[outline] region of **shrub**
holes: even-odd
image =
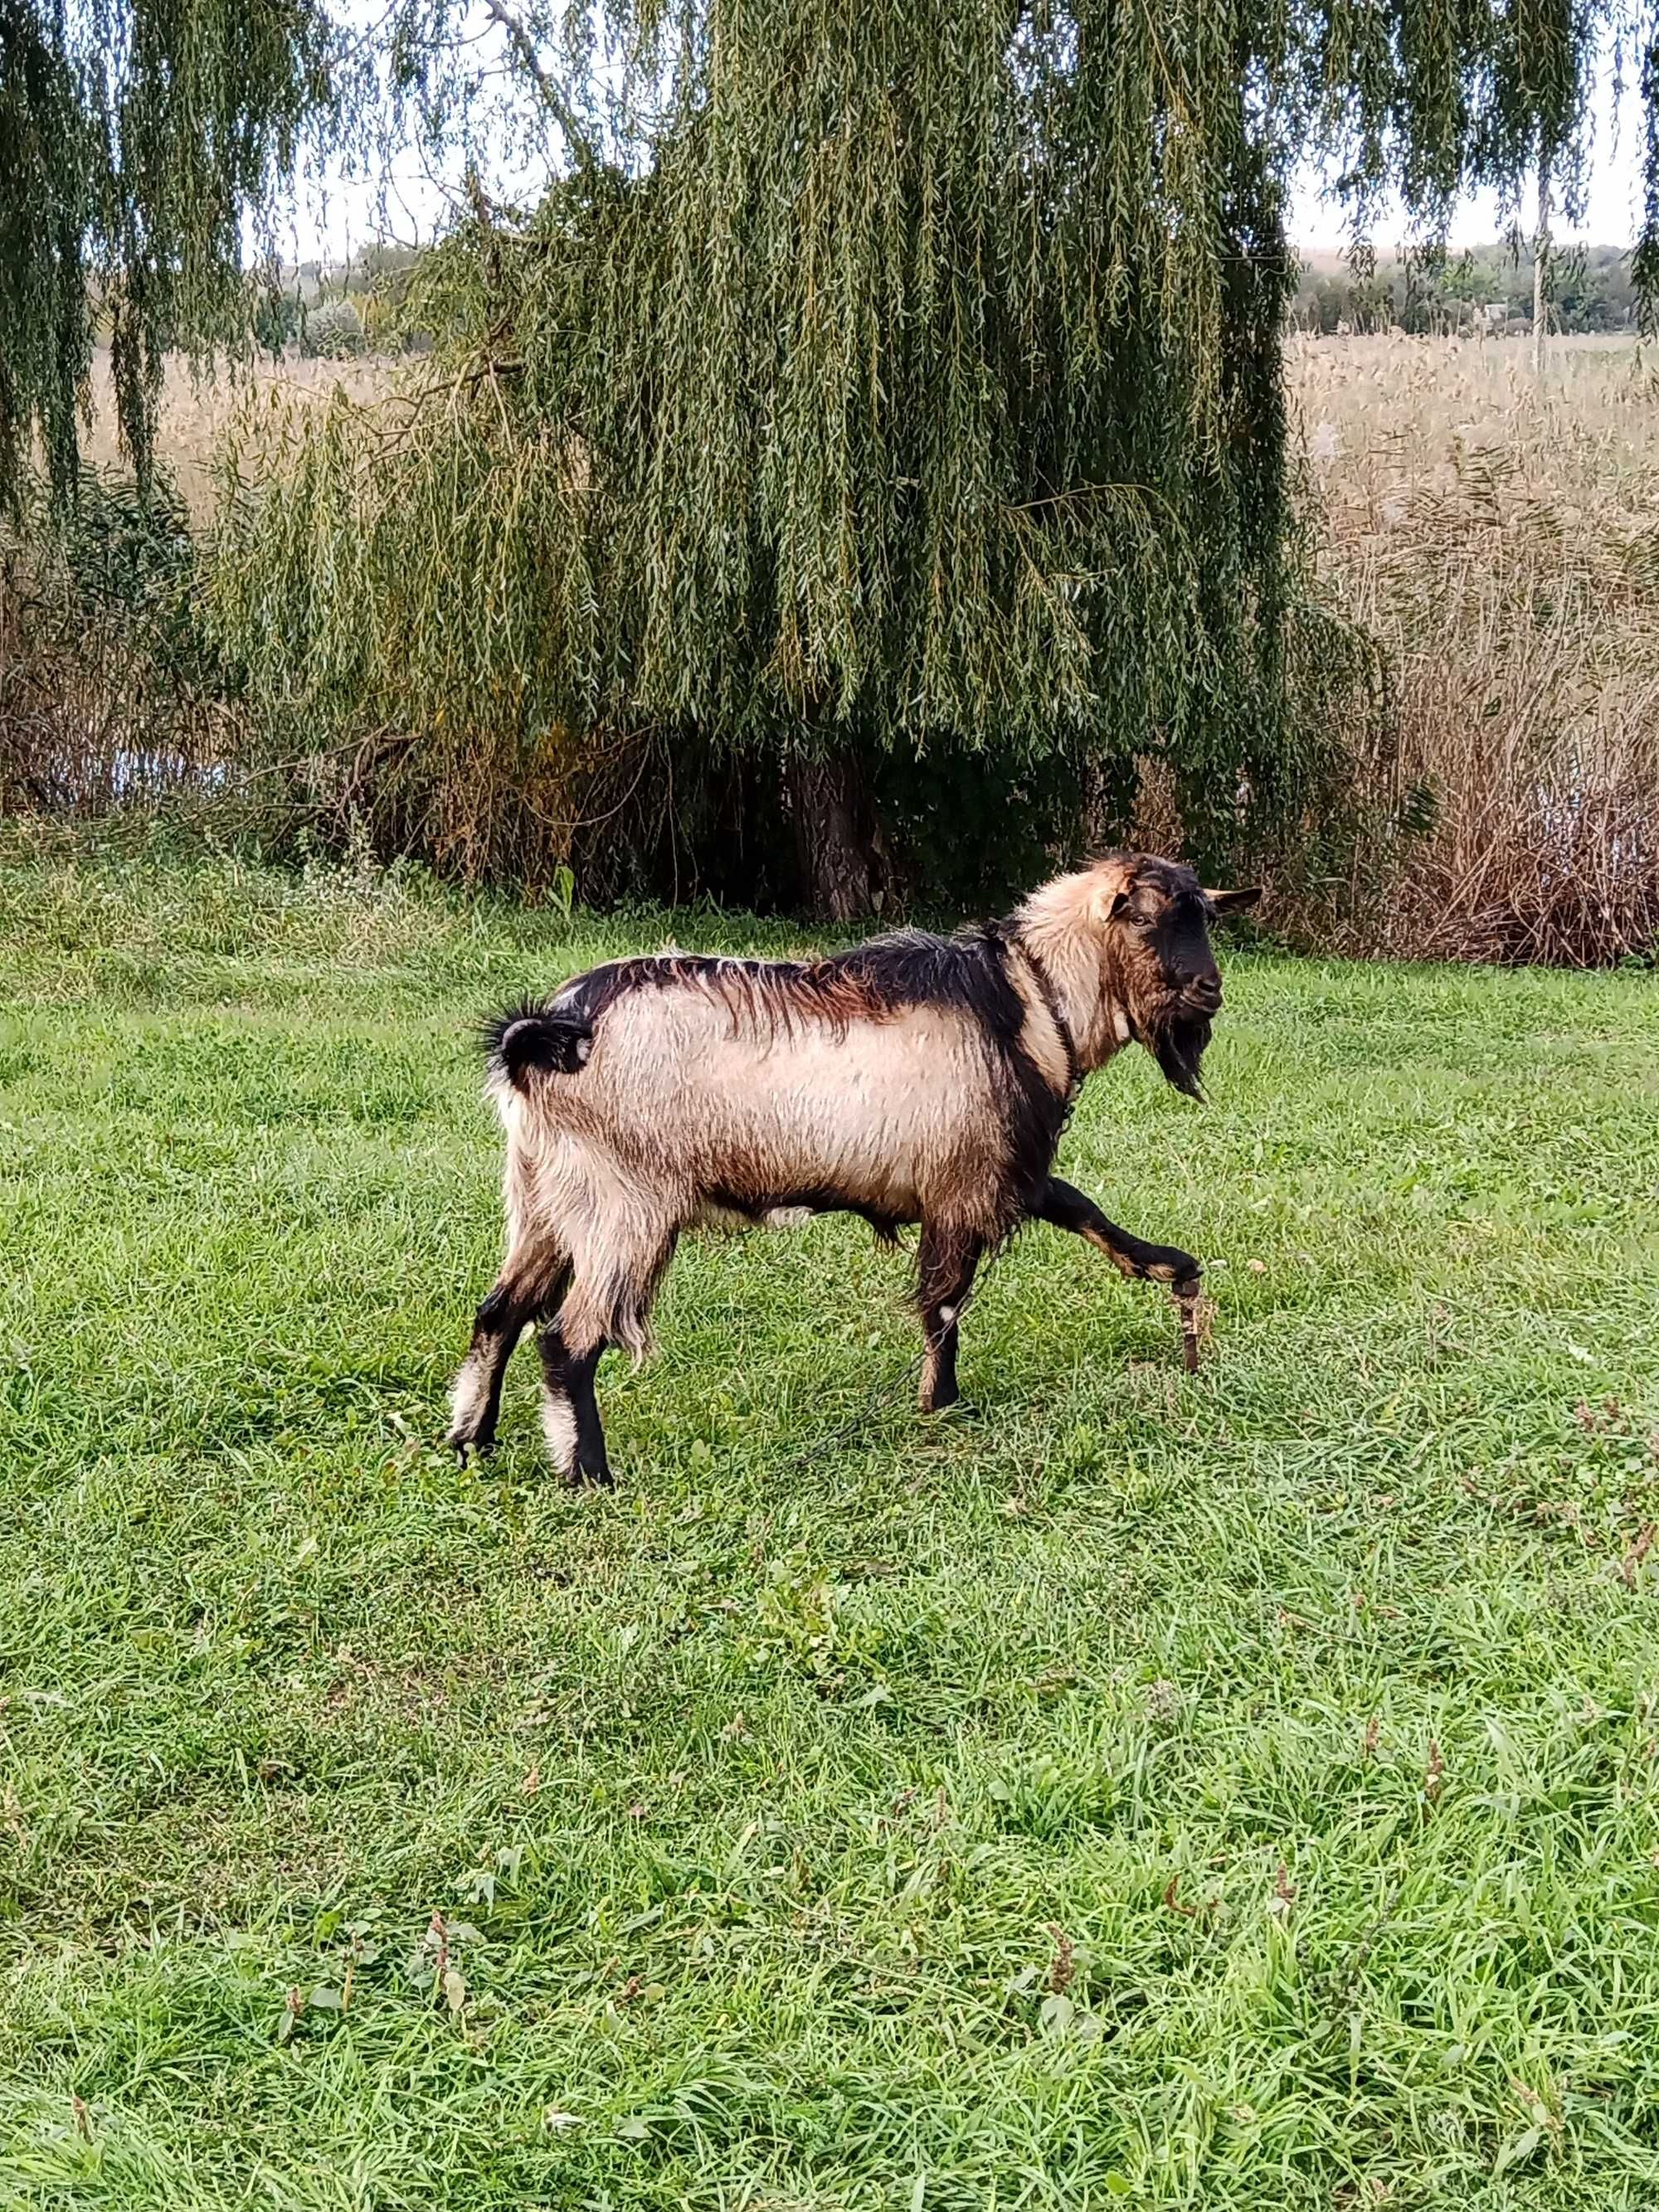
[[[19,519],[0,536],[0,812],[95,813],[201,783],[222,760],[229,737],[217,665],[199,629],[198,551],[183,505],[165,471],[158,469],[147,497],[123,471],[83,467],[73,504],[52,511],[40,483],[26,483]]]
[[[343,359],[362,356],[368,348],[362,319],[354,301],[343,298],[325,303],[309,311],[303,319],[301,338],[302,350],[310,356],[328,359]]]

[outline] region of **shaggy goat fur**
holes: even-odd
[[[609,963],[573,980],[547,1004],[514,1008],[488,1029],[489,1090],[506,1127],[507,1256],[456,1385],[452,1441],[460,1450],[492,1442],[505,1361],[527,1322],[541,1323],[544,1426],[556,1461],[569,1473],[609,1478],[592,1377],[607,1345],[645,1352],[652,1302],[680,1233],[692,1224],[850,1210],[890,1239],[901,1224],[921,1224],[919,1290],[927,1343],[922,1402],[932,1410],[954,1401],[957,1324],[979,1260],[1035,1217],[1089,1237],[1125,1272],[1195,1288],[1199,1269],[1187,1254],[1129,1237],[1049,1171],[1080,1081],[1133,1038],[1146,1043],[1172,1081],[1192,1091],[1221,989],[1206,929],[1218,906],[1254,896],[1205,893],[1189,869],[1142,855],[1118,854],[1035,892],[1011,919],[943,939],[907,931],[812,963],[666,955]]]

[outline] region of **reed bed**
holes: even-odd
[[[1389,690],[1388,745],[1356,753],[1356,778],[1396,828],[1398,861],[1369,887],[1356,879],[1342,932],[1358,947],[1416,957],[1595,964],[1650,953],[1659,937],[1659,390],[1651,355],[1633,343],[1571,339],[1555,345],[1540,381],[1524,342],[1419,340],[1400,335],[1293,342],[1292,368],[1312,478],[1321,501],[1326,571],[1342,606],[1377,643]]]

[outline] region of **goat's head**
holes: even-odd
[[[1092,884],[1088,912],[1101,944],[1103,983],[1130,1033],[1152,1054],[1167,1079],[1183,1092],[1200,1097],[1199,1066],[1222,1000],[1222,981],[1210,940],[1209,926],[1222,913],[1253,906],[1261,895],[1259,886],[1229,891],[1205,889],[1193,870],[1182,864],[1135,853],[1109,855],[1088,872]]]

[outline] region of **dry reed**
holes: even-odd
[[[169,360],[156,433],[156,451],[195,521],[207,521],[216,502],[216,467],[225,434],[250,403],[269,396],[305,406],[325,404],[337,391],[360,401],[373,398],[389,388],[395,371],[386,360],[258,359],[257,365],[198,374],[185,357]],[[83,459],[92,467],[122,466],[107,353],[100,349],[94,356],[88,396],[89,410],[82,435]]]
[[[1351,900],[1345,934],[1357,945],[1406,956],[1591,964],[1650,952],[1659,940],[1659,389],[1648,356],[1631,343],[1562,342],[1540,385],[1521,342],[1421,340],[1395,336],[1295,342],[1291,361],[1313,477],[1323,503],[1328,572],[1343,606],[1377,642],[1390,677],[1395,746],[1385,765],[1359,763],[1368,797],[1415,829],[1406,862],[1373,896]]]

